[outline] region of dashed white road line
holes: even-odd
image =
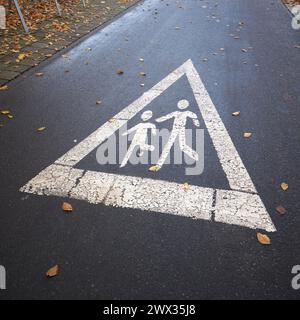
[[[32,193],[42,195],[53,195],[63,197],[70,197],[87,201],[96,204],[102,203],[106,205],[138,209],[184,216],[199,219],[210,220],[257,229],[263,229],[270,232],[276,230],[274,225],[223,123],[200,77],[191,60],[187,60],[184,64],[174,71],[114,117],[115,121],[106,123],[77,145],[21,188],[22,192]],[[194,186],[190,186],[186,191],[181,185],[172,182],[82,170],[72,168],[80,161],[150,103],[184,75],[186,75],[192,89],[221,164],[229,183],[231,190],[224,190]]]

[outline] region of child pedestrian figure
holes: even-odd
[[[149,110],[144,112],[141,116],[141,118],[144,122],[140,123],[122,134],[123,136],[128,135],[134,132],[136,132],[134,137],[128,150],[122,162],[120,167],[124,167],[127,163],[128,162],[131,155],[136,147],[140,148],[139,149],[139,156],[143,155],[144,151],[152,151],[156,148],[155,147],[146,143],[148,135],[148,130],[150,130],[153,135],[156,135],[156,125],[152,123],[147,121],[151,119],[153,115],[152,111]]]

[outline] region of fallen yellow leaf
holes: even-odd
[[[36,130],[39,132],[41,132],[45,130],[47,128],[45,127],[41,127]]]
[[[63,203],[62,207],[63,211],[68,212],[72,212],[73,210],[73,208],[71,204],[66,202],[63,202]]]
[[[244,134],[244,138],[251,138],[252,137],[252,133],[248,132],[245,132]]]
[[[6,115],[10,114],[10,111],[8,110],[3,110],[2,109],[1,114]]]
[[[283,182],[282,181],[281,186],[282,190],[286,191],[287,189],[288,191],[289,185],[287,183]]]
[[[21,61],[25,59],[26,58],[26,54],[22,53],[18,55],[18,60]]]
[[[152,166],[148,169],[150,172],[155,172],[159,171],[160,167],[156,165]]]
[[[140,72],[140,74],[139,72],[140,76],[146,76],[146,73],[144,72]]]
[[[59,269],[58,265],[56,265],[54,266],[47,270],[49,271],[46,272],[46,276],[50,278],[50,277],[54,277],[54,276],[58,275],[59,271]]]
[[[39,72],[40,73],[35,73],[35,76],[40,77],[44,75],[43,73]]]
[[[0,87],[0,91],[8,90],[8,86],[6,85]]]
[[[189,184],[188,183],[184,183],[182,186],[185,191],[187,191],[189,188]]]
[[[97,100],[96,103],[98,105],[99,105],[103,102],[101,100]]]
[[[266,235],[261,233],[257,233],[257,238],[260,243],[264,245],[270,245],[271,243],[271,242],[270,238]]]
[[[240,116],[240,111],[235,111],[237,112],[233,112],[232,115],[233,116]]]

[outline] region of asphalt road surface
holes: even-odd
[[[146,0],[133,7],[113,21],[9,84],[9,90],[0,92],[1,109],[10,109],[14,118],[0,130],[0,154],[1,171],[0,182],[0,264],[6,268],[6,290],[0,290],[0,299],[244,299],[300,298],[300,292],[292,288],[292,266],[300,264],[299,136],[300,102],[299,32],[291,27],[292,16],[279,0],[196,1]],[[185,165],[164,165],[158,172],[148,172],[149,165],[100,165],[96,160],[96,146],[103,142],[108,127],[116,131],[126,123],[130,128],[140,123],[143,111],[151,110],[155,119],[177,111],[177,102],[183,99],[190,101],[189,111],[197,115],[204,133],[204,169],[201,175],[185,175]],[[59,275],[50,279],[45,278],[45,272],[56,263],[60,269]],[[257,231],[268,235],[272,243],[265,247],[257,241]],[[71,203],[74,211],[66,214],[61,208],[63,200]],[[230,203],[224,190],[229,190],[238,194]],[[280,204],[288,211],[280,216],[275,209]],[[172,119],[156,126],[172,128]],[[288,183],[290,189],[283,191],[280,186],[282,182]],[[244,138],[244,132],[252,132],[251,139]],[[240,111],[240,116],[231,116],[234,111]],[[37,132],[39,127],[46,127],[45,131]],[[38,180],[31,180],[39,174]]]

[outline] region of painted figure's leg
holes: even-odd
[[[171,149],[175,142],[178,134],[179,133],[173,130],[169,139],[166,145],[165,146],[163,151],[156,165],[159,167],[162,167],[166,160],[169,154]]]
[[[120,167],[122,168],[123,167],[128,163],[130,157],[134,150],[137,145],[136,143],[131,143],[131,144],[122,162]]]
[[[199,159],[199,156],[197,152],[192,149],[191,147],[186,144],[186,139],[185,132],[180,132],[179,137],[179,145],[182,152],[186,154],[191,158],[196,161],[200,160]]]

